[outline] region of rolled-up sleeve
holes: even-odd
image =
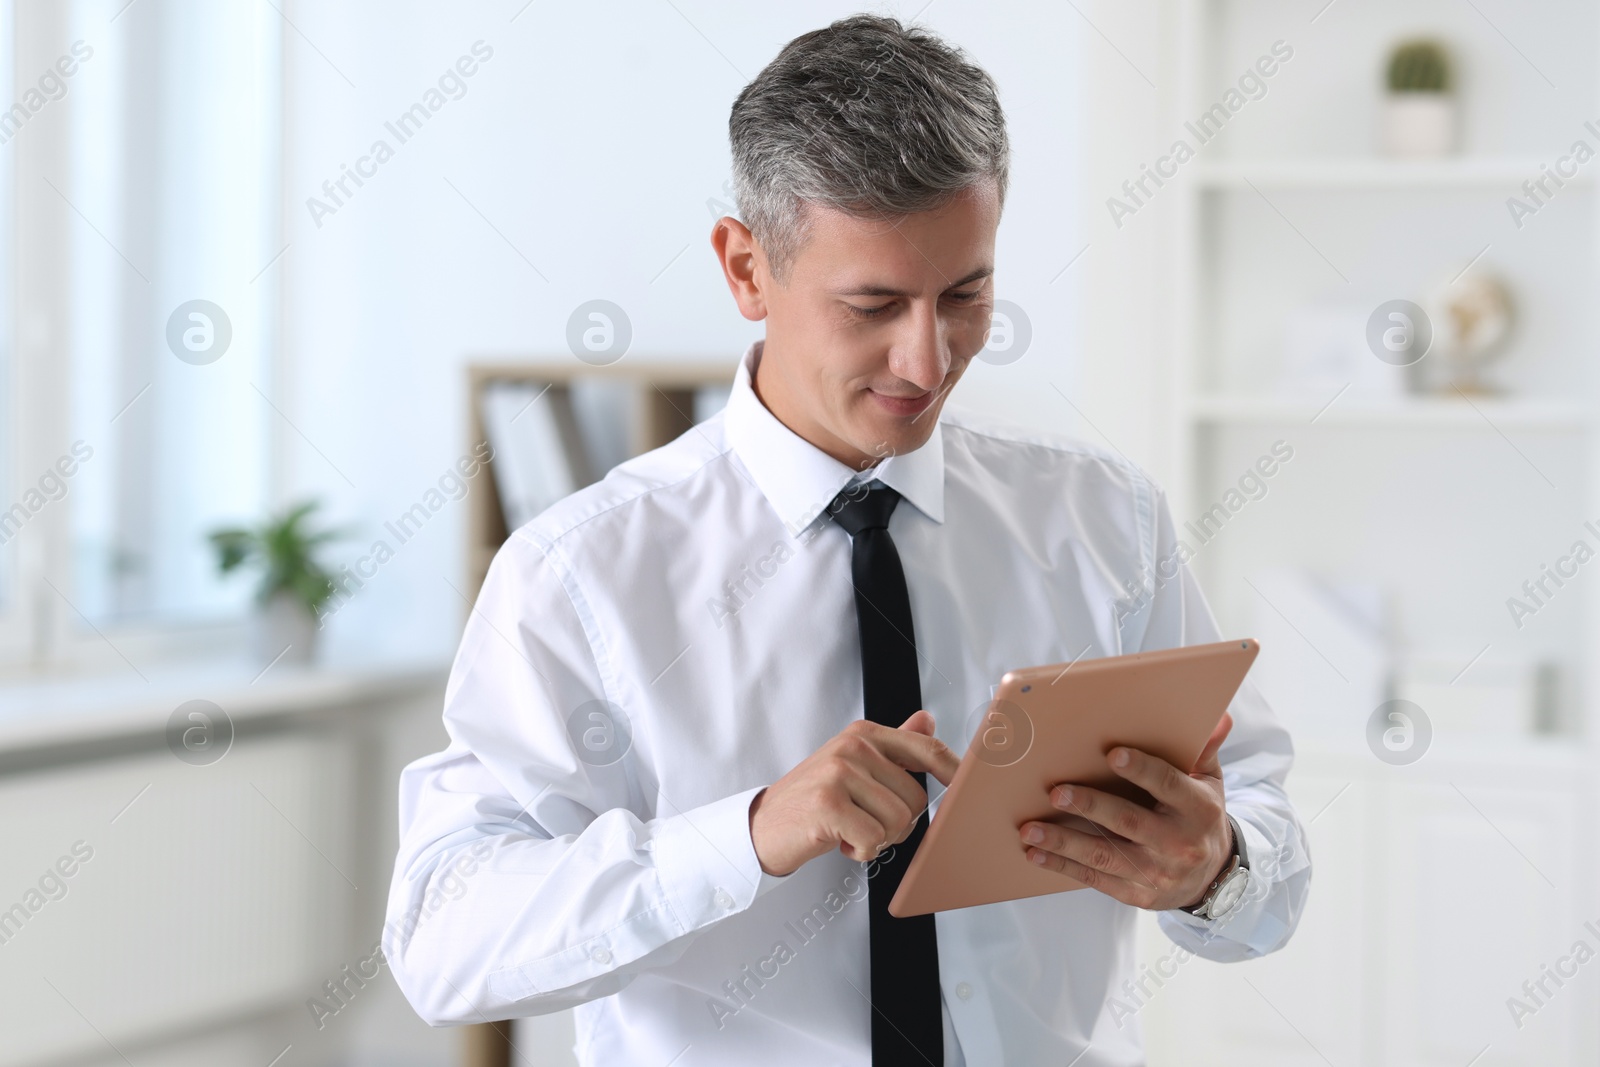
[[[1284,946],[1296,928],[1308,897],[1312,865],[1305,833],[1284,788],[1294,755],[1292,740],[1255,685],[1247,678],[1229,707],[1234,726],[1220,750],[1227,810],[1239,824],[1250,866],[1246,895],[1232,912],[1214,923],[1177,910],[1160,912],[1159,925],[1175,943],[1215,962],[1256,958]],[[1123,635],[1136,637],[1128,651],[1149,651],[1225,640],[1187,564],[1191,547],[1179,543],[1164,494],[1153,492],[1153,544],[1145,563],[1142,605],[1123,622]]]
[[[555,1011],[616,992],[641,972],[676,961],[698,932],[744,909],[780,880],[763,874],[750,839],[747,813],[756,788],[683,811],[652,813],[653,795],[629,751],[626,713],[606,702],[603,661],[580,594],[549,549],[518,533],[496,555],[466,627],[447,687],[443,717],[450,741],[444,750],[407,765],[400,779],[400,845],[388,899],[383,950],[398,984],[417,1013],[431,1025],[468,1023]]]

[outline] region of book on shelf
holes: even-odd
[[[522,380],[487,382],[480,395],[480,415],[493,455],[491,466],[502,505],[507,530],[515,530],[550,506],[593,480],[569,390],[561,384]]]

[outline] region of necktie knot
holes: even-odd
[[[864,529],[886,529],[891,515],[900,499],[900,494],[892,488],[881,484],[866,488],[858,484],[842,491],[835,497],[828,509],[832,518],[854,538]]]

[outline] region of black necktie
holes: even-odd
[[[886,910],[929,823],[924,810],[907,840],[893,847],[892,858],[878,864],[869,882],[870,962],[873,1067],[943,1066],[943,1035],[935,919],[932,914],[895,919]],[[852,571],[863,673],[865,718],[895,728],[921,707],[920,683],[909,597],[900,558],[887,528],[900,494],[884,485],[864,490],[857,486],[838,495],[829,513],[852,537]],[[925,788],[925,774],[913,775]]]

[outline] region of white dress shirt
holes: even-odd
[[[469,1023],[576,1008],[577,1058],[584,1064],[638,1067],[870,1065],[868,914],[863,867],[834,851],[781,878],[762,872],[748,833],[751,799],[864,713],[849,537],[824,511],[839,491],[861,476],[785,428],[751,390],[760,341],[743,357],[726,410],[555,505],[515,532],[496,555],[463,636],[444,700],[450,746],[405,768],[400,785],[400,847],[388,904],[385,956],[410,1003],[429,1024]],[[945,743],[963,753],[996,684],[1007,669],[1221,640],[1196,583],[1175,559],[1176,538],[1162,491],[1121,457],[1058,435],[1020,429],[947,405],[927,445],[867,472],[903,495],[889,526],[907,575],[924,700]],[[1134,952],[1135,909],[1085,890],[941,913],[936,921],[948,1064],[1107,1067],[1143,1063]],[[1248,681],[1230,708],[1236,724],[1221,751],[1228,809],[1241,825],[1253,872],[1244,904],[1215,924],[1175,911],[1161,913],[1160,926],[1182,948],[1216,961],[1255,957],[1283,945],[1299,920],[1311,873],[1301,828],[1282,787],[1293,757],[1290,739]]]

